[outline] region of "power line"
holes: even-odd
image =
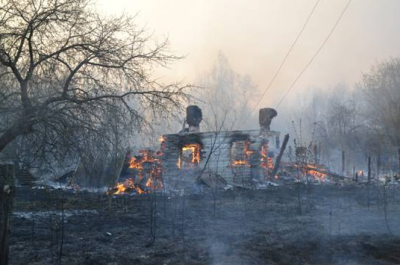
[[[318,55],[328,41],[331,36],[342,18],[349,6],[352,1],[353,0],[349,0],[346,6],[345,6],[337,20],[329,33],[317,51],[311,59],[299,74],[297,77],[286,92],[283,97],[277,105],[276,108],[278,108],[283,101],[293,88],[297,82],[301,77],[303,74],[312,63],[314,60]]]
[[[266,93],[270,88],[280,72],[294,47],[297,43],[299,39],[309,22],[316,8],[320,1],[321,0],[317,0],[311,11],[308,16],[300,31],[296,37],[290,48],[286,54],[283,60],[274,75],[270,82],[259,99],[242,124],[244,125],[247,121],[248,119],[257,107],[264,97]]]

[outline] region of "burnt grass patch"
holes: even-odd
[[[400,264],[400,191],[397,187],[384,191],[379,187],[341,186],[315,186],[310,189],[300,186],[271,187],[263,190],[206,191],[202,194],[181,196],[176,195],[150,194],[135,196],[124,195],[111,197],[104,194],[55,190],[34,190],[27,188],[18,188],[15,200],[12,221],[10,264],[182,264]]]

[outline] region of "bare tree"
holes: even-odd
[[[302,118],[307,126],[302,129],[305,139],[318,142],[316,146],[318,152],[321,156],[320,162],[326,163],[344,174],[351,168],[351,164],[355,165],[361,158],[364,159],[364,154],[359,154],[365,151],[362,140],[362,135],[365,130],[365,119],[363,114],[360,110],[360,100],[355,92],[350,89],[347,85],[339,83],[327,91],[322,92],[317,90],[312,92],[311,104],[296,112],[297,116]]]
[[[203,88],[200,92],[198,96],[200,100],[200,105],[204,105],[203,112],[204,120],[209,130],[214,130],[222,125],[222,130],[228,130],[237,129],[243,125],[238,122],[243,122],[250,112],[250,108],[249,104],[251,100],[256,98],[257,88],[250,76],[239,74],[233,70],[227,58],[223,53],[219,53],[216,61],[211,71],[200,76],[198,82],[199,86]]]
[[[0,103],[0,153],[16,139],[25,135],[35,135],[36,139],[41,138],[47,147],[57,143],[70,143],[86,139],[89,133],[110,141],[114,140],[105,128],[116,127],[110,121],[110,115],[105,114],[112,112],[113,118],[124,124],[126,132],[148,124],[145,119],[147,115],[164,115],[175,107],[180,107],[182,100],[186,99],[185,87],[178,84],[161,84],[151,77],[151,70],[158,66],[163,66],[180,58],[168,53],[168,40],[158,43],[142,29],[138,28],[133,18],[128,16],[112,17],[102,17],[90,8],[90,2],[86,0],[28,0],[18,1],[0,1],[0,74],[1,78]]]
[[[152,70],[156,67],[162,66],[181,58],[168,53],[168,40],[158,42],[150,35],[136,25],[133,17],[124,15],[117,17],[104,17],[92,10],[90,0],[0,0],[0,154],[3,160],[19,146],[28,146],[31,158],[43,158],[75,154],[97,145],[103,145],[110,149],[124,142],[124,138],[134,130],[149,128],[151,124],[145,119],[169,115],[174,108],[179,108],[188,96],[184,87],[178,83],[170,84],[162,84],[152,77]]]
[[[399,164],[400,166],[400,103],[400,58],[391,59],[373,66],[369,73],[363,75],[361,82],[358,83],[358,87],[362,90],[365,101],[365,113],[367,114],[369,123],[371,124],[371,128],[379,132],[385,132],[386,137],[398,148]]]

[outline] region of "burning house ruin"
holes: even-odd
[[[142,150],[138,156],[132,156],[128,153],[119,182],[113,190],[114,195],[132,190],[139,194],[166,187],[181,188],[193,187],[200,183],[213,187],[230,185],[235,186],[251,186],[266,179],[272,179],[276,159],[280,146],[280,133],[270,130],[271,120],[278,115],[276,110],[269,108],[261,109],[259,113],[260,130],[205,132],[200,132],[200,126],[202,119],[202,110],[197,106],[188,106],[186,110],[186,119],[187,127],[177,134],[167,134],[160,137],[160,150],[156,152],[149,150]]]
[[[271,174],[274,166],[274,160],[280,148],[280,133],[269,130],[272,119],[278,114],[275,110],[268,108],[260,110],[260,130],[232,131],[210,132],[200,132],[200,123],[202,118],[201,111],[197,106],[189,106],[187,109],[187,115],[186,119],[189,127],[180,133],[164,135],[161,145],[163,170],[163,178],[165,182],[176,187],[191,185],[191,183],[202,182],[210,183],[207,179],[216,179],[216,176],[221,181],[231,185],[236,185],[247,186],[266,178],[272,178]]]

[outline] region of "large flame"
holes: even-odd
[[[178,169],[180,169],[184,166],[185,167],[190,168],[195,165],[199,165],[201,157],[200,152],[201,147],[200,144],[193,143],[195,144],[191,144],[185,145],[183,146],[181,151],[182,151],[178,159],[177,164]]]
[[[129,162],[129,168],[134,169],[143,170],[143,164],[144,162],[155,163],[159,163],[160,161],[159,159],[155,158],[155,154],[152,151],[148,150],[140,150],[139,153],[143,155],[139,158],[139,159],[135,157],[132,157]],[[162,155],[162,153],[156,152],[156,155]]]
[[[111,189],[108,193],[116,195],[120,194],[129,193],[133,191],[139,194],[148,193],[157,190],[163,189],[162,172],[162,167],[160,159],[156,158],[163,154],[159,152],[153,152],[149,150],[141,150],[138,152],[142,155],[134,157],[131,157],[129,161],[129,169],[132,169],[137,175],[136,181],[137,179],[138,183],[135,183],[135,179],[131,178],[126,179],[123,183],[117,183],[115,187]]]
[[[189,152],[190,155],[191,153],[191,162],[194,163],[200,163],[200,145],[198,144],[190,144],[188,145],[184,145],[186,146],[182,147],[182,153]]]

